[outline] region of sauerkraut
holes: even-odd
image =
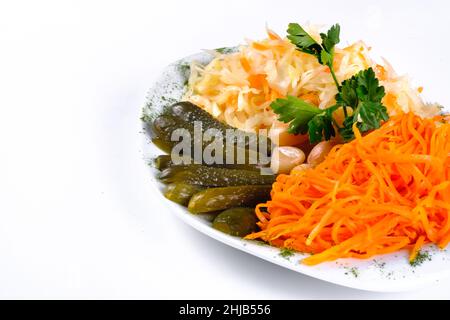
[[[319,64],[314,56],[298,51],[290,41],[282,38],[270,30],[267,30],[268,37],[260,41],[247,41],[246,45],[240,46],[237,52],[228,54],[216,53],[216,57],[205,67],[193,61],[187,91],[184,98],[199,106],[218,119],[236,128],[248,131],[281,126],[269,105],[273,100],[291,95],[305,100],[323,109],[334,104],[337,91],[328,67]],[[361,40],[347,47],[335,49],[334,68],[339,82],[349,78],[359,71],[372,67],[386,92],[383,102],[392,116],[400,111],[411,111],[423,117],[429,117],[439,112],[438,105],[426,105],[420,96],[421,88],[413,88],[406,76],[398,76],[388,62],[376,63],[369,55],[371,49]],[[309,28],[309,33],[320,42],[318,28]]]

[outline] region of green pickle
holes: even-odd
[[[203,135],[207,129],[217,129],[223,138],[222,144],[222,163],[226,162],[227,147],[226,142],[227,130],[230,129],[243,134],[244,132],[235,129],[217,120],[207,112],[193,104],[189,102],[180,102],[166,108],[163,113],[158,116],[152,121],[149,120],[148,125],[151,138],[154,144],[165,152],[170,153],[173,147],[180,142],[171,140],[172,134],[176,129],[185,129],[190,133],[191,139],[191,150],[194,151],[194,121],[201,122],[201,132]],[[245,133],[245,138],[241,139],[242,143],[238,143],[236,137],[232,142],[231,149],[227,148],[232,152],[233,163],[237,163],[237,158],[238,150],[242,150],[245,155],[244,164],[254,167],[258,165],[249,163],[249,154],[258,155],[257,150],[251,150],[251,141],[256,142],[256,146],[259,146],[259,140],[260,136],[254,133]],[[202,144],[202,151],[212,142],[205,139]],[[264,154],[270,155],[271,143],[268,138],[267,145],[268,150]],[[259,154],[258,159],[261,160],[262,154]]]
[[[182,166],[186,168],[186,166],[193,162],[191,158],[181,158],[182,164],[174,164],[172,160],[170,155],[165,154],[157,156],[153,160],[153,164],[156,169],[162,171],[170,167],[176,168]],[[259,171],[263,168],[269,169],[268,167],[246,164],[212,164],[205,166],[222,168],[237,169],[244,170]],[[176,159],[179,161],[181,159]],[[194,165],[196,164],[191,164]]]
[[[170,200],[184,206],[187,206],[192,196],[202,190],[204,189],[199,186],[186,184],[182,183],[176,183],[168,185],[164,194],[165,197]]]
[[[198,121],[202,122],[203,131],[210,128],[214,128],[220,130],[223,135],[225,135],[225,130],[233,128],[217,120],[210,114],[199,107],[189,102],[179,102],[171,106],[166,110],[165,114],[170,114],[174,120],[180,123],[185,123],[189,126],[193,128],[193,122]]]
[[[171,166],[172,166],[171,156],[169,155],[160,155],[153,159],[154,167],[159,170],[163,170]]]
[[[165,183],[172,183],[176,182],[213,187],[239,186],[252,185],[265,185],[272,184],[275,180],[275,175],[263,175],[258,171],[212,167],[203,166],[193,164],[195,165],[177,166],[169,167],[161,172],[159,179]]]
[[[270,197],[271,185],[247,185],[243,186],[238,186],[206,189],[195,194],[191,198],[188,204],[188,210],[192,213],[197,214],[223,210],[236,207],[254,207],[259,203],[267,201]]]
[[[228,209],[217,215],[212,224],[213,228],[233,236],[243,237],[255,231],[256,227],[257,218],[256,217],[254,208],[240,207]]]
[[[167,115],[162,114],[155,119],[150,125],[150,136],[154,144],[162,150],[166,152],[170,152],[176,143],[171,141],[171,137],[173,130],[180,127],[180,124],[176,122],[173,118]]]
[[[170,155],[159,155],[153,159],[153,163],[155,168],[161,171],[162,171],[170,167],[175,167],[186,166],[186,163],[190,163],[191,162],[191,158],[181,158],[175,159],[179,162],[181,162],[181,164],[175,164],[172,159]]]

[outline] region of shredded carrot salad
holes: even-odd
[[[362,136],[354,125],[356,139],[347,144],[335,146],[324,161],[316,167],[296,174],[279,175],[271,190],[271,200],[257,206],[256,211],[261,231],[248,235],[246,239],[262,239],[273,245],[314,254],[302,260],[303,264],[312,265],[340,258],[366,258],[379,254],[389,253],[405,248],[411,248],[410,260],[414,260],[422,245],[433,242],[443,249],[450,242],[450,125],[443,116],[423,119],[412,113],[395,115],[379,129]]]

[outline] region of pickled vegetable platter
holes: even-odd
[[[376,157],[388,151],[382,148],[385,137],[389,136],[390,152],[398,147],[404,151],[422,147],[427,141],[426,132],[435,132],[438,136],[446,127],[447,117],[435,112],[435,105],[422,105],[417,99],[410,105],[417,109],[406,112],[397,110],[396,93],[389,83],[394,77],[381,65],[365,64],[345,76],[338,63],[332,64],[323,59],[353,59],[353,48],[334,48],[339,39],[339,27],[334,26],[319,40],[311,35],[322,54],[317,55],[297,39],[309,35],[305,30],[294,25],[288,30],[290,43],[269,30],[269,39],[239,47],[207,52],[186,58],[168,67],[149,93],[142,117],[145,140],[144,154],[155,186],[169,208],[190,225],[204,233],[229,245],[290,269],[324,280],[348,286],[375,291],[398,291],[422,285],[450,273],[428,260],[447,260],[448,252],[437,247],[446,243],[445,229],[438,230],[442,236],[431,240],[418,228],[412,233],[400,234],[407,223],[405,204],[411,205],[412,212],[417,198],[406,199],[414,191],[401,188],[415,188],[406,171],[390,173],[391,163],[397,161],[395,171],[406,162],[389,154],[384,157]],[[286,93],[277,82],[283,74],[276,78],[270,74],[269,67],[258,70],[248,51],[278,54],[293,45],[294,57],[300,59],[323,77],[319,82],[327,85],[317,89],[307,81],[292,95],[294,83],[289,84]],[[411,161],[426,161],[430,148],[423,148],[424,155],[411,155]],[[420,194],[435,197],[439,205],[442,194],[431,189]],[[377,170],[392,175],[384,187]],[[398,176],[410,180],[408,186],[402,187]],[[397,189],[389,195],[379,194],[378,190]],[[362,46],[357,51],[360,58],[366,54]],[[231,68],[232,73],[221,73],[222,68]],[[440,215],[445,213],[438,208],[433,208]],[[441,150],[448,147],[443,140]],[[245,80],[236,78],[245,73]],[[440,218],[431,224],[437,227]],[[435,241],[436,247],[430,246],[430,241]],[[435,126],[436,120],[445,125]],[[417,188],[425,188],[420,182]],[[275,63],[281,62],[274,56]],[[361,147],[368,155],[361,153]]]

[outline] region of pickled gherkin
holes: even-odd
[[[225,233],[235,236],[243,237],[255,231],[257,226],[256,224],[257,220],[254,208],[240,207],[228,209],[217,215],[213,222],[212,226],[216,229]]]
[[[164,196],[168,199],[181,205],[186,206],[193,195],[200,191],[204,189],[199,186],[186,184],[182,183],[175,183],[173,184],[169,184],[166,189]]]
[[[210,129],[215,129],[220,135],[222,140],[219,139],[219,143],[221,152],[220,158],[222,163],[227,163],[227,151],[231,152],[228,157],[234,163],[238,163],[238,154],[242,154],[243,159],[239,159],[245,164],[249,165],[258,166],[250,162],[250,154],[256,162],[267,162],[264,158],[270,155],[271,145],[270,139],[264,137],[267,141],[267,150],[258,150],[260,139],[263,137],[254,133],[244,132],[231,127],[217,120],[207,112],[193,104],[189,102],[180,102],[166,108],[163,113],[158,116],[153,120],[148,119],[149,130],[153,143],[161,149],[168,153],[181,141],[172,141],[172,133],[178,129],[185,129],[190,135],[191,155],[182,155],[193,157],[194,143],[195,122],[201,123],[200,134],[204,137],[205,132]],[[206,139],[202,139],[200,153],[212,142]],[[235,133],[231,141],[227,140],[227,130],[233,130],[229,132]],[[227,149],[227,143],[232,143],[230,144]],[[253,150],[253,146],[257,148]]]
[[[172,166],[172,162],[171,157],[170,155],[160,155],[153,159],[153,161],[154,167],[159,170],[163,170],[171,166]]]
[[[217,129],[225,136],[225,129],[233,129],[232,127],[215,119],[212,115],[202,109],[194,104],[190,102],[185,101],[183,102],[179,102],[174,104],[167,109],[164,114],[171,115],[174,120],[181,123],[182,122],[192,126],[194,121],[202,122],[203,128],[205,130],[211,128]]]
[[[237,207],[253,207],[262,202],[269,200],[270,196],[271,185],[247,185],[245,186],[238,186],[206,189],[193,195],[188,204],[188,210],[192,213],[204,213],[222,210]]]
[[[182,163],[180,164],[174,164],[172,160],[170,155],[164,154],[166,155],[159,155],[153,159],[153,164],[155,168],[162,171],[170,167],[174,167],[174,168],[182,166],[191,165],[189,164],[195,165],[191,159],[181,159]],[[214,164],[206,166],[214,167],[245,170],[259,171],[263,168],[270,169],[267,167],[260,166],[245,164]]]
[[[162,171],[170,167],[175,167],[184,166],[189,164],[193,161],[189,158],[179,158],[176,160],[182,163],[178,164],[175,164],[172,159],[171,156],[172,155],[168,155],[164,154],[166,155],[160,155],[154,158],[153,160],[153,164],[155,168],[161,171]]]
[[[258,171],[222,168],[210,167],[195,164],[193,165],[169,167],[161,172],[159,179],[165,183],[173,183],[175,182],[199,185],[210,187],[219,187],[251,185],[265,185],[272,184],[275,180],[275,175],[263,175]]]
[[[172,148],[177,143],[171,141],[171,137],[172,133],[175,129],[180,127],[180,124],[175,121],[171,116],[161,115],[155,119],[150,125],[150,135],[153,143],[162,150],[166,152],[171,152]]]

